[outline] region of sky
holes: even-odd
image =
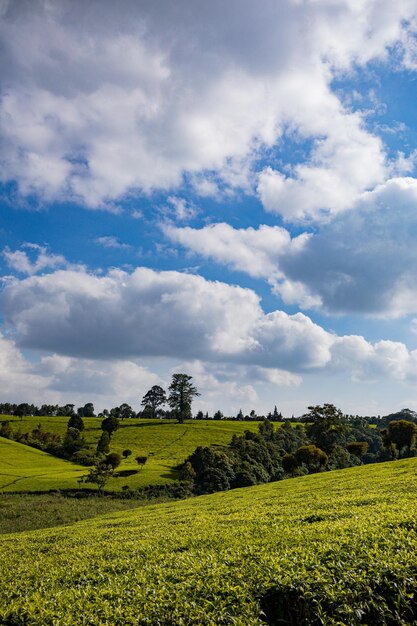
[[[169,386],[173,373],[189,373],[201,394],[192,409],[235,415],[240,409],[265,414],[276,406],[287,417],[304,413],[307,406],[331,402],[347,414],[379,415],[417,406],[417,6],[415,0],[185,0],[0,0],[0,402],[94,403],[97,411],[127,402],[138,411],[142,397],[152,385]]]

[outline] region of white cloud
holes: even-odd
[[[259,298],[253,291],[217,282],[209,282],[198,276],[173,272],[157,272],[139,267],[131,274],[114,270],[101,278],[82,271],[63,271],[6,283],[1,298],[4,317],[9,326],[14,329],[19,345],[29,348],[85,358],[121,358],[145,356],[157,356],[225,362],[236,362],[289,370],[301,370],[324,365],[330,357],[329,348],[332,342],[331,336],[301,313],[291,316],[283,312],[265,314],[259,304]]]
[[[15,180],[23,194],[36,194],[48,200],[72,197],[91,207],[112,206],[112,201],[134,191],[171,190],[183,183],[183,174],[202,176],[199,189],[203,195],[217,194],[209,175],[213,173],[229,187],[238,186],[249,190],[253,184],[253,159],[264,146],[273,147],[285,129],[316,141],[310,162],[298,165],[289,176],[274,170],[263,170],[258,187],[266,207],[290,219],[318,215],[321,209],[337,211],[385,175],[384,154],[379,140],[364,130],[361,116],[345,111],[329,86],[335,73],[386,55],[388,47],[402,39],[406,21],[416,12],[413,0],[388,1],[298,3],[264,0],[262,11],[249,0],[166,4],[162,12],[156,3],[126,1],[123,11],[111,1],[74,2],[34,0],[30,3],[11,3],[4,7],[0,28],[3,55],[0,124],[2,136],[1,181]]]
[[[38,360],[26,358],[17,347],[13,341],[0,334],[0,382],[2,390],[2,401],[17,402],[64,404],[70,402],[81,405],[92,400],[98,410],[127,402],[139,410],[141,395],[151,386],[162,382],[159,376],[134,362],[125,360],[110,362],[76,359],[55,354],[44,356]]]
[[[3,251],[3,255],[9,267],[18,272],[23,274],[32,275],[49,268],[53,269],[58,267],[67,265],[66,259],[61,255],[53,254],[48,251],[46,246],[40,246],[36,244],[27,243],[22,246],[23,247],[34,251],[37,256],[34,260],[31,260],[27,252],[21,250],[11,251],[7,246]]]
[[[397,317],[417,312],[417,255],[415,244],[417,229],[417,179],[409,178],[392,178],[370,192],[365,192],[348,213],[340,214],[314,234],[304,234],[291,239],[289,232],[281,227],[261,226],[257,229],[236,229],[226,224],[216,224],[200,229],[165,227],[164,231],[171,240],[184,246],[189,251],[254,277],[267,280],[276,294],[287,304],[296,304],[305,309],[314,308],[337,314],[360,313],[384,317]]]
[[[292,239],[287,229],[276,226],[261,225],[258,229],[251,228],[245,229],[236,229],[225,223],[216,223],[197,230],[190,227],[179,228],[169,225],[163,225],[163,232],[174,242],[182,245],[194,253],[226,265],[232,269],[244,272],[251,276],[272,279],[279,274],[279,261],[281,257],[300,251],[310,237],[306,233]]]
[[[198,209],[194,205],[183,198],[181,198],[174,196],[169,196],[167,200],[171,211],[176,219],[176,220],[181,221],[186,221],[191,219],[195,217],[198,213]]]
[[[140,398],[153,383],[166,387],[173,371],[186,371],[192,375],[202,395],[193,408],[211,411],[219,408],[233,415],[241,406],[245,410],[267,406],[276,397],[284,397],[285,388],[301,387],[310,375],[329,374],[351,378],[364,386],[380,379],[386,384],[415,384],[417,377],[417,350],[410,351],[403,343],[385,340],[371,343],[361,336],[338,336],[328,332],[300,313],[292,316],[281,311],[265,314],[260,308],[257,296],[251,291],[219,283],[210,283],[199,277],[169,272],[158,273],[140,268],[131,274],[114,270],[104,277],[91,276],[81,271],[60,271],[42,276],[34,276],[6,285],[2,297],[11,339],[0,335],[0,379],[5,399],[13,401],[94,403],[98,408],[128,402],[137,408]],[[36,350],[41,359],[23,356],[21,348]]]
[[[105,248],[123,250],[128,250],[132,247],[128,244],[120,242],[115,236],[102,236],[97,238],[93,241],[97,244]]]

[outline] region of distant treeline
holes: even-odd
[[[149,406],[145,406],[143,410],[136,411],[127,403],[96,413],[93,403],[88,403],[75,409],[75,404],[69,403],[61,406],[59,405],[43,404],[39,407],[33,404],[25,403],[0,403],[0,414],[18,416],[46,416],[53,417],[57,416],[68,417],[75,415],[82,417],[115,417],[122,420],[135,418],[144,419],[151,419],[155,417],[159,419],[177,419],[176,411],[159,409],[155,411]],[[274,410],[265,415],[259,414],[254,410],[245,415],[241,409],[235,415],[227,416],[219,409],[211,415],[207,412],[198,411],[191,419],[198,420],[260,421],[267,420],[274,422],[288,421],[298,423],[309,422],[309,413],[299,416],[284,417],[275,405]],[[349,414],[344,414],[344,419],[351,421],[361,420],[382,429],[392,421],[401,419],[417,423],[417,413],[407,408],[384,416],[364,416]]]
[[[416,414],[408,410],[388,416],[389,420],[385,428],[376,428],[365,419],[347,416],[330,403],[322,406],[311,406],[301,422],[293,426],[286,420],[276,429],[268,419],[261,422],[257,433],[248,430],[241,436],[234,435],[231,444],[217,449],[199,446],[179,468],[181,479],[190,486],[190,490],[197,494],[207,493],[248,486],[314,473],[413,456],[417,455],[416,443],[417,433]],[[381,418],[378,425],[383,426]]]

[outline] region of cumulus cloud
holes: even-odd
[[[329,357],[330,338],[328,334],[303,314],[288,315],[282,311],[265,315],[260,306],[259,298],[253,291],[219,282],[210,282],[199,276],[174,272],[159,272],[139,267],[132,273],[113,270],[105,276],[95,276],[82,271],[64,270],[41,276],[33,276],[21,281],[15,280],[6,284],[1,297],[4,318],[9,326],[14,328],[20,346],[86,358],[125,358],[129,356],[159,356],[216,361],[236,361],[286,369],[314,367],[325,364]]]
[[[0,334],[0,382],[2,390],[3,401],[63,404],[70,402],[81,404],[92,401],[98,410],[127,402],[138,408],[141,392],[143,393],[154,384],[161,384],[161,378],[147,368],[129,360],[109,361],[95,361],[84,359],[79,359],[53,354],[36,359],[28,359],[16,345],[14,341]]]
[[[374,344],[368,343],[363,337],[357,336],[338,337],[332,347],[332,368],[337,371],[345,371],[349,369],[353,378],[357,380],[370,381],[378,379],[408,381],[416,382],[417,378],[417,350],[409,351],[403,343],[386,340],[379,341]]]
[[[236,229],[226,224],[215,224],[201,229],[165,227],[164,231],[171,240],[184,246],[194,253],[254,277],[266,279],[286,304],[296,304],[306,309],[315,308],[334,314],[362,313],[377,316],[395,317],[417,312],[417,254],[415,246],[417,227],[417,180],[409,177],[391,179],[365,194],[354,204],[353,210],[335,217],[330,223],[322,225],[319,231],[292,238],[286,228],[261,226],[257,229]]]
[[[170,190],[182,184],[184,174],[189,175],[203,195],[216,195],[217,189],[206,174],[215,173],[226,185],[249,189],[256,183],[254,158],[263,147],[273,147],[287,129],[315,141],[310,162],[298,165],[290,173],[264,168],[257,185],[266,209],[279,212],[288,219],[340,210],[359,193],[383,178],[385,169],[383,149],[378,139],[365,130],[361,116],[345,110],[330,89],[334,73],[386,56],[388,47],[400,40],[416,8],[412,0],[351,3],[300,3],[265,0],[261,12],[250,0],[178,2],[165,4],[163,12],[155,2],[126,0],[123,11],[111,1],[74,2],[35,0],[30,3],[3,3],[0,31],[3,52],[0,127],[2,135],[1,181],[15,180],[23,194],[36,194],[48,200],[72,197],[90,207],[111,206],[112,201],[134,191]]]
[[[271,227],[262,225],[257,229],[252,228],[244,229],[235,229],[227,223],[218,223],[209,225],[200,229],[195,229],[190,227],[178,228],[171,225],[163,225],[163,231],[173,242],[181,244],[189,250],[204,257],[226,265],[232,269],[248,273],[251,277],[273,278],[279,271],[279,259],[283,256],[300,250],[309,238],[308,233],[292,238],[286,229],[276,226]]]
[[[46,246],[42,246],[30,243],[26,243],[22,247],[29,251],[22,250],[11,251],[7,246],[3,251],[3,255],[9,267],[15,271],[22,274],[32,275],[49,268],[53,269],[57,267],[67,265],[66,259],[61,255],[53,254],[49,252]],[[31,251],[35,257],[32,261],[28,252]]]
[[[6,284],[1,297],[6,323],[18,347],[55,354],[43,358],[40,370],[30,372],[52,378],[48,383],[51,389],[72,388],[71,380],[83,390],[83,378],[87,386],[103,392],[113,376],[112,390],[121,380],[128,386],[137,377],[150,381],[152,376],[133,364],[138,358],[167,357],[195,364],[194,368],[202,377],[204,367],[216,367],[216,371],[204,370],[221,382],[236,385],[236,376],[251,386],[262,381],[283,386],[300,384],[300,374],[330,370],[341,371],[359,378],[387,377],[399,380],[416,379],[417,351],[410,351],[400,342],[382,341],[373,344],[360,337],[352,336],[340,337],[326,330],[301,313],[289,315],[282,311],[265,314],[260,306],[258,296],[251,290],[206,280],[198,276],[139,268],[132,273],[112,271],[105,276],[94,276],[83,271],[63,270],[41,276],[33,276]],[[238,393],[235,385],[229,392]],[[79,370],[79,360],[85,365]]]
[[[301,302],[292,283],[300,284],[310,291],[320,302],[323,309],[331,313],[348,313],[352,312],[394,317],[417,312],[417,255],[415,247],[415,235],[417,231],[417,180],[413,178],[397,178],[388,181],[371,192],[365,194],[355,206],[355,210],[340,216],[321,228],[320,232],[311,237],[297,255],[288,256],[282,259],[280,267],[286,278],[276,289],[287,302]],[[291,297],[286,297],[288,289]]]

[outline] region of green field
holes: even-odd
[[[111,451],[121,453],[126,449],[132,450],[132,457],[122,461],[119,471],[127,473],[136,471],[136,473],[111,479],[106,486],[109,490],[120,491],[124,485],[134,488],[152,484],[165,484],[177,479],[176,466],[180,463],[200,445],[228,445],[234,434],[242,434],[246,430],[257,431],[259,422],[209,421],[191,421],[180,424],[171,421],[131,419],[120,422],[119,429],[114,433],[111,443]],[[0,416],[0,420],[9,420],[14,430],[29,432],[40,424],[44,430],[64,435],[67,427],[68,418],[58,417],[25,417],[21,420],[15,417]],[[100,425],[102,420],[98,418],[84,418],[85,429],[83,433],[87,441],[94,450],[101,433]],[[146,465],[141,469],[134,460],[137,455],[144,455],[148,457]],[[0,456],[0,475],[6,472]],[[0,481],[0,490],[5,489]],[[84,469],[85,475],[89,469]]]
[[[378,625],[417,624],[417,498],[417,459],[410,459],[341,470],[200,497],[184,501],[149,506],[129,512],[116,513],[66,527],[5,535],[0,538],[0,572],[1,590],[0,623],[34,625],[158,625],[169,626],[229,624],[236,626],[263,625],[262,606],[270,624]]]
[[[69,488],[79,488],[77,480],[86,473],[86,468],[67,461],[56,458],[41,451],[7,439],[0,438],[0,491],[8,492],[13,491],[47,491],[52,489]]]

